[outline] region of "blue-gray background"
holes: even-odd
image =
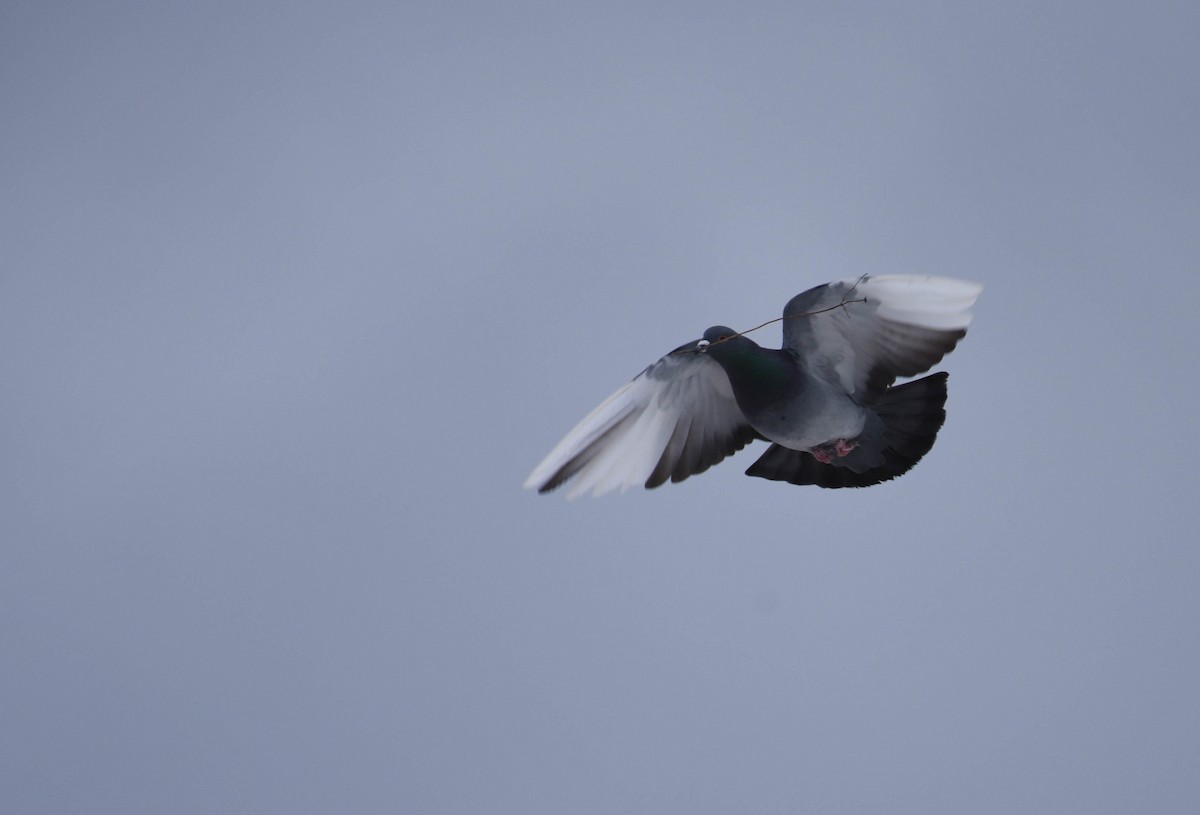
[[[1197,812],[1200,807],[1200,624],[1195,363],[1200,242],[1200,16],[1194,3],[1037,3],[7,3],[0,15],[0,809],[15,813]],[[751,451],[681,486],[573,503],[520,491],[525,474],[586,411],[643,366],[714,322],[746,327],[777,315],[788,297],[812,285],[865,272],[952,274],[987,284],[969,337],[942,367],[952,372],[948,422],[931,456],[899,482],[861,492],[801,489],[743,477]]]

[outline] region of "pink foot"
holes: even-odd
[[[824,464],[831,464],[835,455],[838,458],[844,457],[852,452],[858,446],[855,442],[842,439],[838,439],[833,442],[821,445],[810,450],[811,454],[820,462]]]

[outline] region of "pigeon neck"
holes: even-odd
[[[728,343],[729,348],[721,348],[714,356],[725,370],[735,388],[749,387],[758,390],[773,390],[791,382],[794,371],[794,361],[786,352],[763,348],[751,342],[744,342],[733,341]]]

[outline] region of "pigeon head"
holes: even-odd
[[[709,343],[713,343],[724,340],[734,336],[738,333],[731,328],[724,326],[714,326],[707,329],[704,333],[703,338]]]
[[[748,338],[740,335],[734,329],[724,326],[713,326],[705,331],[698,350],[710,354],[719,361],[732,360],[754,350],[759,350],[760,346]]]

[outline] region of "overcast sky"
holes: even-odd
[[[1188,813],[1200,811],[1200,513],[1196,427],[1200,218],[1200,13],[1194,3],[518,3],[6,3],[0,18],[0,810],[16,813]],[[822,491],[744,477],[762,444],[681,485],[572,502],[521,490],[527,472],[594,405],[655,358],[718,323],[744,328],[777,316],[788,298],[812,285],[863,273],[947,274],[985,283],[970,334],[939,368],[951,372],[947,422],[932,453],[901,480],[865,490]]]

